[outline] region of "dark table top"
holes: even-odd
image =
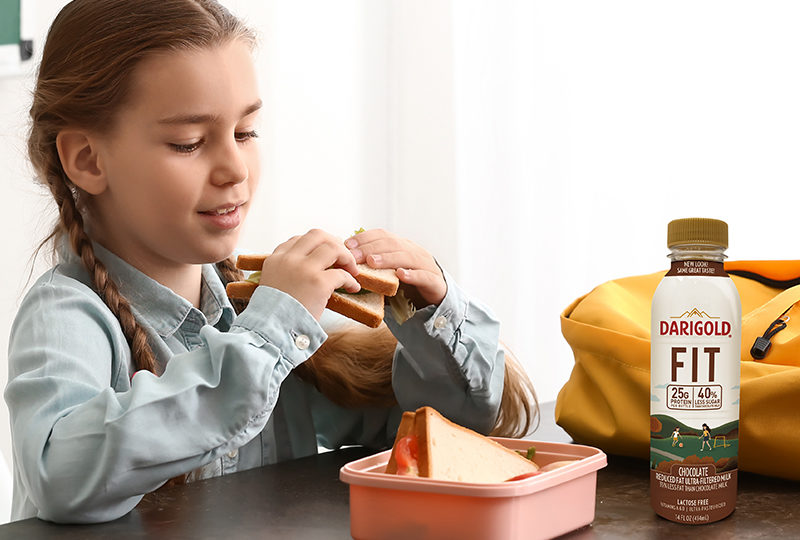
[[[347,448],[331,452],[163,490],[147,496],[130,514],[112,522],[95,525],[56,525],[32,518],[0,526],[0,538],[171,538],[221,538],[350,539],[348,485],[338,480],[339,468],[345,463],[373,453],[363,448]],[[592,525],[566,535],[565,539],[621,538],[674,539],[687,538],[708,540],[719,538],[800,538],[800,483],[740,472],[737,506],[733,515],[719,522],[700,526],[676,524],[655,516],[649,504],[649,471],[647,461],[608,455],[609,465],[598,472],[596,515]],[[568,442],[570,437],[556,426],[553,417],[554,403],[542,404],[542,425],[529,439]]]

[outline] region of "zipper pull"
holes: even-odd
[[[761,360],[765,358],[769,351],[772,345],[770,340],[780,331],[787,327],[787,323],[791,318],[785,314],[794,306],[790,306],[774,321],[773,321],[761,337],[757,337],[750,351],[751,356],[757,360]]]

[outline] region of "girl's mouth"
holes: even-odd
[[[210,215],[222,215],[230,213],[236,210],[238,206],[231,206],[231,207],[214,210],[206,212],[202,212],[202,213]]]
[[[228,230],[233,229],[239,226],[241,222],[241,216],[239,211],[240,205],[235,205],[229,207],[219,208],[214,210],[199,212],[205,222],[216,229]]]

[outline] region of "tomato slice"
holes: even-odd
[[[536,471],[532,472],[526,473],[519,475],[518,475],[507,480],[505,481],[516,481],[521,480],[535,476],[539,475],[540,473],[539,471]]]
[[[398,468],[397,474],[401,474],[405,475],[412,474],[416,474],[417,469],[418,451],[418,443],[416,435],[409,435],[400,439],[395,446],[395,458]]]

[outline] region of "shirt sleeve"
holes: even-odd
[[[417,311],[414,317],[399,325],[390,314],[384,319],[399,342],[393,365],[393,387],[400,406],[403,410],[413,410],[425,405],[433,407],[452,421],[485,434],[492,430],[498,414],[503,390],[505,357],[499,341],[500,323],[487,307],[466,295],[451,276],[444,270],[444,275],[448,286],[446,296],[438,306],[429,306]]]
[[[172,357],[162,376],[138,371],[128,383],[129,348],[114,316],[91,290],[52,281],[37,284],[25,299],[13,324],[9,349],[9,382],[4,394],[10,410],[15,472],[29,505],[33,505],[41,519],[59,522],[98,522],[116,519],[132,509],[144,494],[154,490],[171,477],[186,473],[247,442],[263,428],[277,400],[280,385],[290,371],[314,353],[327,336],[310,314],[290,296],[268,287],[258,287],[248,308],[235,319],[230,332],[221,332],[208,325],[200,331],[204,346]]]
[[[432,406],[452,421],[482,433],[488,433],[493,427],[499,410],[504,380],[504,355],[499,340],[499,323],[487,308],[468,298],[449,275],[445,273],[448,291],[441,304],[418,310],[411,319],[399,326],[388,311],[384,320],[399,341],[393,361],[393,389],[399,405],[389,409],[346,409],[333,404],[316,391],[313,398],[319,443],[329,449],[348,444],[358,444],[376,447],[391,445],[403,410],[414,410],[423,406]]]

